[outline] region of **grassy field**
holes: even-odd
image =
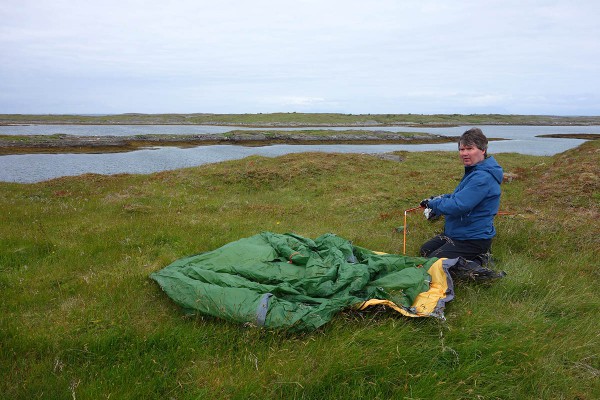
[[[439,126],[450,125],[600,125],[600,116],[572,116],[526,115],[477,114],[464,115],[458,114],[347,114],[325,113],[294,113],[246,114],[208,114],[204,113],[186,114],[139,114],[135,113],[111,115],[53,115],[0,114],[0,124],[148,124],[196,124],[219,125],[261,126],[334,126],[425,125]]]
[[[261,231],[294,232],[311,238],[330,231],[370,249],[401,254],[403,238],[393,230],[402,224],[403,210],[415,206],[424,197],[453,190],[463,172],[456,153],[398,153],[404,161],[394,162],[367,155],[321,154],[296,154],[275,158],[258,157],[151,175],[84,176],[63,178],[36,184],[0,184],[0,290],[3,298],[0,307],[0,398],[12,399],[567,399],[590,400],[600,398],[599,250],[600,246],[600,141],[590,141],[576,149],[549,158],[504,153],[496,157],[511,180],[503,185],[502,209],[513,214],[496,218],[498,233],[493,249],[497,268],[507,271],[507,277],[490,285],[460,285],[446,309],[447,320],[404,318],[390,311],[344,312],[317,332],[300,335],[244,327],[211,318],[185,316],[147,276],[176,259],[208,250]],[[441,222],[431,223],[416,213],[409,216],[408,255],[416,255],[419,245],[442,228]]]

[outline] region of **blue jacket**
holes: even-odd
[[[444,234],[452,239],[461,240],[490,239],[495,236],[496,232],[493,222],[495,216],[498,212],[501,192],[500,187],[503,177],[503,170],[493,157],[489,157],[474,165],[465,167],[465,173],[459,184],[451,194],[446,194],[439,198],[430,200],[429,206],[435,214],[445,216]]]

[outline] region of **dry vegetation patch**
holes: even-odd
[[[527,193],[538,202],[553,202],[564,207],[588,208],[598,211],[600,203],[600,142],[592,141],[583,144],[577,148],[567,151],[557,156],[551,164],[538,169],[539,173]]]

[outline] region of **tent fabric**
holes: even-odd
[[[163,269],[150,275],[173,301],[188,311],[197,312],[240,323],[248,323],[275,329],[287,329],[293,331],[311,331],[327,323],[338,312],[346,308],[364,309],[371,306],[383,304],[406,316],[415,317],[433,316],[443,318],[444,304],[453,298],[452,280],[443,259],[414,257],[379,253],[354,245],[350,241],[330,233],[322,235],[314,240],[290,233],[282,234],[264,232],[225,245],[217,249],[177,260]]]

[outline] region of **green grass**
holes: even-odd
[[[489,285],[457,285],[455,299],[446,308],[447,321],[406,319],[390,311],[344,312],[315,333],[298,335],[247,328],[208,317],[188,317],[166,297],[148,275],[181,257],[202,252],[262,231],[294,232],[311,238],[331,231],[361,246],[387,252],[402,253],[402,236],[393,230],[402,224],[403,212],[427,196],[452,190],[463,174],[457,155],[445,152],[399,153],[405,161],[393,162],[366,155],[298,154],[275,158],[251,157],[241,160],[143,176],[133,175],[68,177],[35,184],[0,183],[0,372],[0,397],[14,399],[215,399],[349,399],[595,399],[600,397],[598,264],[600,197],[600,143],[596,141],[551,158],[502,153],[497,158],[514,180],[503,185],[502,209],[514,214],[497,218],[498,235],[493,248],[498,267],[508,272],[507,278]],[[419,214],[410,214],[407,254],[416,254],[421,243],[441,229],[441,222],[429,223]]]
[[[394,125],[483,125],[491,124],[528,125],[600,125],[600,116],[572,116],[526,115],[477,114],[462,115],[458,114],[355,114],[321,113],[292,113],[246,114],[213,114],[205,113],[183,114],[143,114],[135,113],[100,116],[68,115],[54,115],[0,114],[0,124],[21,123],[36,123],[45,124],[49,123],[102,124],[198,124],[221,125],[276,126],[346,126],[359,125],[363,126]]]

